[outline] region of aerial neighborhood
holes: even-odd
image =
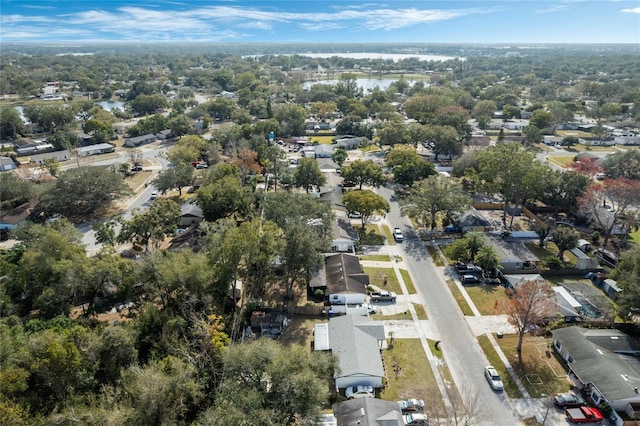
[[[630,46],[547,48],[474,47],[382,44],[369,47],[379,55],[354,60],[344,53],[354,46],[315,45],[316,57],[307,45],[238,48],[167,46],[52,46],[49,52],[31,44],[3,47],[0,82],[0,424],[265,425],[552,425],[606,422],[619,426],[640,424],[640,55]],[[416,54],[412,59],[384,59],[398,51]]]

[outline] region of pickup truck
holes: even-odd
[[[597,423],[602,421],[603,417],[601,413],[595,408],[583,406],[584,407],[569,408],[565,410],[566,417],[573,423]]]
[[[370,292],[371,301],[388,301],[395,302],[397,297],[396,293],[395,292],[383,291],[373,291],[375,292]]]

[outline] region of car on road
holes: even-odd
[[[396,227],[396,228],[393,229],[393,236],[395,241],[398,242],[402,242],[404,238],[401,229]]]
[[[397,402],[403,414],[406,414],[414,412],[423,412],[425,405],[424,400],[411,398],[411,399],[402,400]]]
[[[461,281],[463,285],[479,283],[481,280],[478,276],[474,275],[466,274],[461,277]]]
[[[574,423],[599,423],[603,421],[603,416],[598,409],[590,407],[584,406],[583,407],[569,408],[565,410],[565,414],[568,420]]]
[[[153,191],[150,196],[150,200],[154,200],[156,199],[158,194],[157,195],[157,191]]]
[[[374,397],[374,390],[372,386],[368,385],[359,385],[355,386],[347,387],[345,391],[345,396],[349,399],[368,397]]]
[[[415,413],[404,414],[403,417],[404,425],[414,426],[423,425],[428,425],[428,418],[425,413],[413,412]]]
[[[362,217],[361,213],[356,211],[357,212],[349,212],[348,217],[354,219],[358,219],[362,218]]]
[[[497,371],[493,366],[486,366],[484,370],[484,375],[490,386],[493,390],[500,391],[504,390],[503,383],[500,376]]]
[[[555,406],[559,408],[572,408],[579,407],[587,405],[586,401],[583,397],[572,392],[562,393],[555,396],[553,401]]]

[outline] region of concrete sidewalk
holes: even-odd
[[[439,340],[429,320],[418,320],[411,300],[424,306],[423,295],[408,295],[407,290],[399,269],[408,270],[392,245],[387,245],[378,247],[364,247],[362,255],[389,255],[389,261],[361,261],[362,266],[381,268],[393,268],[404,294],[398,296],[398,301],[403,306],[397,306],[396,310],[402,311],[405,307],[411,315],[412,321],[384,321],[386,331],[393,331],[395,338],[420,338],[446,405],[450,407],[445,385],[437,366],[440,362],[431,352],[426,339]],[[521,418],[535,417],[538,422],[542,423],[548,413],[544,401],[538,400],[532,398],[515,372],[510,362],[493,336],[497,332],[511,334],[516,332],[515,327],[508,323],[506,315],[498,315],[482,316],[458,278],[456,273],[447,266],[436,268],[442,280],[452,279],[462,294],[474,315],[464,317],[474,336],[486,335],[498,355],[523,395],[522,399],[511,399],[512,406]],[[381,306],[385,314],[398,313],[385,311],[386,306]],[[434,246],[443,257],[436,242]]]

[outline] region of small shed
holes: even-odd
[[[314,351],[330,351],[329,336],[329,323],[324,322],[315,324],[314,329]]]
[[[592,269],[596,269],[600,266],[596,258],[592,258],[587,255],[580,249],[576,247],[569,251],[577,258],[576,268],[580,270]]]
[[[591,250],[591,245],[587,240],[583,239],[579,239],[577,243],[576,247],[582,251],[582,252],[587,253]]]
[[[612,279],[605,279],[603,282],[602,286],[602,290],[612,299],[617,299],[619,295],[623,290],[617,285],[617,281]]]

